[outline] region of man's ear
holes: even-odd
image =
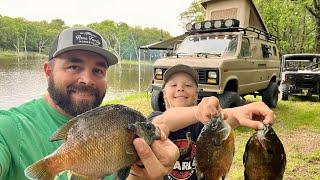
[[[46,62],[43,67],[44,71],[45,74],[47,79],[52,75],[53,68],[52,67],[48,62]]]

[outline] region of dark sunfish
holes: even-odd
[[[234,136],[232,128],[219,116],[211,119],[208,124],[204,126],[197,140],[196,145],[196,151],[197,173],[198,179],[215,180],[224,179],[229,171],[232,163],[234,152],[235,147],[234,142]]]
[[[245,151],[243,157],[243,162],[245,169],[244,175],[246,180],[278,180],[282,179],[285,170],[286,160],[286,156],[284,148],[280,140],[273,129],[269,125],[265,125],[264,129],[259,130],[252,135],[248,141],[246,145]]]
[[[64,139],[65,141],[56,151],[33,164],[25,169],[25,175],[31,179],[54,179],[55,175],[66,170],[70,170],[75,177],[82,177],[95,179],[114,174],[124,168],[129,167],[139,159],[132,142],[134,137],[137,136],[144,138],[149,145],[155,140],[160,138],[160,130],[150,123],[147,123],[145,117],[141,113],[123,105],[109,105],[107,106],[99,107],[84,113],[72,119],[62,127],[51,137],[51,141]]]

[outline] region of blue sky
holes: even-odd
[[[63,19],[67,25],[71,26],[74,24],[81,24],[86,25],[90,23],[97,22],[108,19],[117,22],[125,22],[131,26],[152,27],[162,28],[168,31],[173,35],[179,35],[184,32],[183,28],[179,25],[179,14],[188,8],[193,0],[0,0],[0,13],[2,16],[19,17],[23,17],[29,20],[36,21],[45,20],[49,21],[58,18]]]

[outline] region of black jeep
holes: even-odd
[[[289,96],[294,94],[299,95],[311,96],[314,94],[318,94],[320,99],[320,54],[289,54],[282,56],[281,69],[281,76],[282,100],[288,100]]]

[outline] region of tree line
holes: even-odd
[[[320,0],[253,0],[265,23],[268,29],[271,33],[279,38],[278,45],[282,54],[293,53],[320,53]],[[195,0],[188,9],[180,14],[180,19],[182,23],[192,22],[196,22],[204,20],[205,14],[205,9],[201,5],[201,0]]]
[[[4,51],[9,50],[19,52],[37,52],[43,54],[47,54],[55,38],[59,32],[68,27],[62,19],[55,19],[50,22],[44,21],[29,21],[23,18],[13,18],[6,16],[0,16],[0,51]],[[172,38],[169,32],[156,28],[143,28],[138,26],[132,27],[127,24],[122,22],[118,23],[111,20],[106,20],[101,22],[89,24],[86,26],[92,28],[98,32],[106,39],[109,50],[113,51],[118,57],[125,59],[138,59],[139,54],[138,49],[139,46],[150,44],[162,40]],[[143,58],[157,58],[158,53],[147,52],[142,54]],[[73,25],[76,26],[84,26],[82,25]]]

